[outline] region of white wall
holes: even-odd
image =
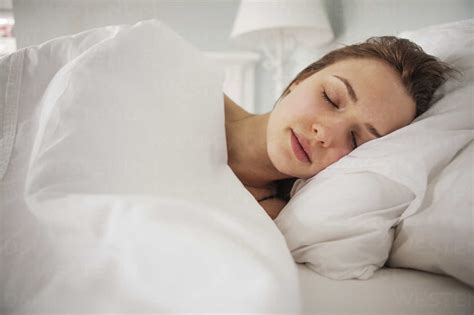
[[[8,10],[12,9],[12,1],[10,0],[0,0],[0,10]]]
[[[22,47],[43,42],[48,39],[63,35],[70,34],[90,28],[114,24],[130,24],[146,19],[157,18],[164,21],[179,33],[200,48],[212,50],[229,50],[228,36],[238,4],[238,0],[121,0],[14,0],[13,5],[17,25],[16,29],[18,46]]]
[[[228,39],[239,2],[238,0],[13,0],[13,7],[16,21],[15,32],[18,48],[40,43],[46,40],[62,35],[70,34],[90,28],[113,24],[130,23],[149,18],[157,18],[162,20],[199,48],[203,50],[228,50],[239,49]],[[424,26],[474,17],[474,1],[470,0],[324,0],[336,37],[335,42],[329,46],[314,51],[298,50],[293,54],[294,61],[286,68],[285,84],[289,82],[293,76],[306,65],[322,56],[322,54],[341,43],[348,44],[376,35],[395,35],[403,30],[414,29]],[[257,69],[256,84],[256,96],[257,112],[267,112],[271,109],[275,100],[271,76],[260,64]]]

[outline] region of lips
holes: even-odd
[[[307,163],[311,163],[310,155],[307,153],[309,152],[307,143],[303,137],[299,137],[292,129],[291,132],[291,145],[296,158],[302,162]]]

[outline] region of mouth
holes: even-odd
[[[291,128],[291,144],[293,152],[296,158],[300,161],[306,163],[311,163],[311,159],[310,159],[308,154],[305,150],[298,137]]]

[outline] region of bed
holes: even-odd
[[[307,263],[294,263],[290,225],[283,220],[291,214],[296,201],[283,211],[279,221],[273,222],[227,166],[223,119],[222,84],[225,72],[211,56],[207,57],[157,19],[132,24],[99,28],[51,40],[38,46],[28,47],[0,59],[0,111],[2,115],[0,155],[0,213],[2,219],[0,265],[1,289],[0,310],[2,314],[63,313],[170,313],[174,312],[320,314],[472,314],[474,295],[472,287],[462,281],[463,276],[469,283],[472,270],[443,275],[408,267],[395,259],[380,269],[364,273],[365,280],[356,279],[336,280],[317,272]],[[309,183],[299,183],[294,192],[302,195]],[[196,139],[195,134],[206,135]]]
[[[302,297],[303,313],[308,314],[471,314],[473,307],[473,295],[472,288],[450,277],[412,269],[394,268],[382,268],[369,280],[333,280],[320,275],[300,263],[298,268]]]

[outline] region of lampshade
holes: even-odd
[[[331,41],[334,37],[324,6],[319,0],[241,0],[240,4],[230,37],[236,40],[244,46],[256,45],[274,34],[278,32],[286,37],[291,37],[297,40],[299,44],[311,47],[316,47]]]

